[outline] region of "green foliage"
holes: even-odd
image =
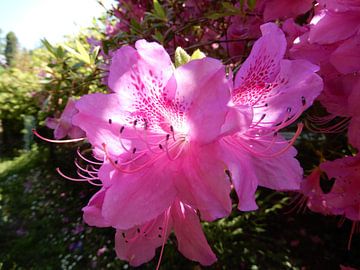
[[[27,114],[31,114],[35,115],[37,112],[37,107],[34,101],[33,97],[39,89],[40,86],[38,80],[37,76],[31,72],[24,72],[16,68],[10,68],[2,71],[0,75],[0,119],[12,119],[21,120],[23,115]]]
[[[44,39],[42,42],[48,53],[46,58],[47,64],[44,70],[46,74],[42,82],[42,90],[41,95],[44,100],[41,114],[38,119],[43,119],[47,116],[59,116],[62,110],[66,104],[69,97],[77,97],[89,93],[103,91],[101,80],[104,75],[98,66],[99,62],[98,55],[100,49],[96,48],[90,52],[89,45],[84,41],[84,37],[80,36],[63,44],[54,46]]]
[[[6,43],[5,52],[6,62],[8,66],[13,66],[18,50],[18,41],[16,36],[13,32],[9,32],[6,36]]]

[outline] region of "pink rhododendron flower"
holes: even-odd
[[[277,133],[280,129],[289,125],[295,121],[305,109],[309,107],[322,89],[322,79],[314,73],[318,71],[318,67],[304,60],[297,60],[293,61],[283,59],[286,47],[286,42],[284,34],[275,24],[269,23],[261,26],[263,35],[254,45],[251,53],[236,75],[232,97],[233,107],[241,109],[250,108],[253,113],[252,119],[246,131],[225,137],[221,140],[222,148],[225,149],[223,158],[230,171],[232,180],[239,197],[239,209],[244,210],[252,210],[256,208],[255,197],[255,191],[258,184],[262,186],[278,190],[289,190],[298,189],[302,176],[302,169],[295,158],[296,150],[290,146],[301,130],[301,127],[292,140],[287,141]]]
[[[294,44],[289,51],[290,56],[297,59],[307,59],[315,64],[319,64],[321,68],[320,73],[324,80],[324,90],[319,99],[322,104],[332,116],[323,119],[320,131],[329,132],[338,132],[343,130],[348,126],[348,132],[349,142],[354,146],[360,148],[360,141],[357,135],[360,124],[360,119],[358,109],[358,103],[359,99],[357,95],[360,84],[360,78],[358,73],[360,70],[359,37],[360,17],[355,3],[349,3],[348,9],[339,9],[334,6],[335,2],[340,5],[344,4],[348,1],[322,1],[323,4],[330,3],[327,9],[320,10],[318,15],[312,19],[310,30],[294,41]],[[326,128],[327,123],[337,116],[347,117],[335,125]]]
[[[360,196],[359,192],[360,188],[360,180],[359,176],[360,172],[360,160],[359,155],[355,157],[347,157],[335,160],[336,161],[329,161],[325,162],[320,165],[321,170],[325,172],[329,178],[334,178],[335,182],[330,192],[325,197],[329,208],[334,215],[343,215],[347,218],[354,221],[360,221]]]
[[[355,232],[356,227],[360,219],[360,183],[359,179],[360,167],[360,159],[358,155],[354,157],[346,157],[321,163],[319,168],[315,169],[302,183],[300,192],[305,196],[300,199],[300,203],[306,202],[307,206],[313,211],[326,215],[340,215],[352,221],[353,225],[350,234],[348,249],[350,249],[352,236]],[[322,174],[325,174],[327,178],[333,180],[334,184],[329,192],[325,194],[320,187],[320,179]]]
[[[223,47],[228,50],[229,55],[236,58],[236,60],[241,60],[244,56],[246,45],[249,40],[255,40],[261,36],[260,26],[264,21],[258,16],[253,16],[249,17],[240,15],[238,16],[233,16],[231,19],[230,25],[227,30],[226,39],[230,41],[222,44]]]
[[[299,192],[302,194],[299,203],[301,207],[304,203],[311,210],[318,213],[325,215],[331,214],[331,213],[327,205],[327,201],[325,199],[325,195],[321,188],[320,184],[320,180],[322,172],[321,172],[320,168],[315,168],[310,175],[305,178],[301,183],[301,186]]]
[[[360,71],[360,33],[345,41],[331,54],[330,59],[331,64],[341,73],[346,74],[352,73]]]
[[[293,18],[292,18],[285,20],[282,26],[282,29],[284,32],[285,33],[289,48],[290,48],[295,40],[296,39],[301,36],[309,30],[308,27],[304,26],[301,26],[296,23],[295,22]]]
[[[357,270],[359,269],[355,268],[347,266],[340,265],[340,270]]]
[[[332,10],[341,12],[351,10],[360,10],[360,2],[357,0],[317,0],[317,2],[324,6],[326,8]]]
[[[314,17],[310,24],[312,24],[309,36],[309,42],[312,43],[325,44],[329,44],[345,40],[358,32],[360,28],[360,12],[357,10],[352,10],[344,12],[338,12],[331,10],[322,10],[318,15]]]
[[[109,85],[114,94],[95,94],[82,97],[77,103],[78,113],[72,121],[86,131],[87,137],[94,147],[103,151],[106,161],[100,168],[99,177],[106,188],[102,213],[106,221],[116,228],[125,230],[152,220],[167,209],[174,201],[176,197],[200,211],[201,217],[206,220],[211,220],[228,215],[231,209],[230,192],[230,184],[225,171],[226,166],[217,152],[215,142],[221,137],[243,129],[248,118],[249,110],[237,111],[227,106],[230,99],[229,82],[225,74],[225,69],[219,61],[209,58],[191,61],[175,70],[168,55],[160,45],[141,40],[136,43],[137,50],[127,45],[116,52],[112,60],[109,77]]]
[[[76,103],[73,99],[69,99],[64,110],[61,115],[60,118],[47,118],[45,123],[48,128],[54,129],[54,135],[55,139],[61,139],[67,136],[71,138],[79,138],[84,137],[85,133],[79,127],[72,124],[72,117],[78,112],[76,108],[75,107],[75,103]]]
[[[291,1],[281,0],[268,0],[263,2],[265,7],[264,12],[264,20],[267,21],[278,19],[288,18],[295,17],[301,14],[303,14],[310,10],[312,6],[312,0],[295,0]]]

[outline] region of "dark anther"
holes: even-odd
[[[135,127],[137,124],[138,119],[137,121],[137,119],[133,121],[135,122],[133,123]]]
[[[125,237],[125,233],[123,231],[122,236],[124,239]]]
[[[125,127],[123,125],[120,129],[120,134],[124,131]]]
[[[268,103],[265,103],[264,106],[267,107],[268,107]]]
[[[112,119],[108,119],[109,124],[112,124]]]
[[[290,108],[292,107],[288,107],[287,110],[288,113],[290,113],[292,109]]]
[[[170,136],[170,134],[167,134],[166,136],[166,140],[169,140]]]
[[[231,182],[232,180],[231,174],[230,170],[226,169],[225,168],[225,173],[228,177]]]
[[[261,116],[261,120],[263,120],[266,116],[266,114],[264,114]]]
[[[303,107],[306,103],[306,100],[304,96],[302,96],[301,98],[302,102]]]
[[[116,164],[118,164],[118,161],[116,160],[113,162]]]
[[[125,240],[125,243],[128,243],[128,240]]]
[[[162,230],[163,228],[161,226],[157,229]]]
[[[159,143],[159,147],[162,151],[163,147],[161,144],[160,145]]]
[[[160,233],[158,236],[160,239],[162,237]]]
[[[144,120],[144,129],[147,130],[148,126],[148,124],[146,120]]]
[[[138,227],[137,229],[137,233],[140,233],[140,229]]]
[[[135,154],[137,149],[136,150],[136,146],[135,149],[134,147],[132,153]]]
[[[279,134],[277,132],[274,132],[274,137],[275,137]]]
[[[174,129],[172,125],[170,127],[171,132],[174,132]]]

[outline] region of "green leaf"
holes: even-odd
[[[238,11],[240,10],[233,5],[233,4],[227,2],[223,2],[225,3],[222,3],[222,5],[225,11],[236,13],[240,12]]]
[[[77,51],[80,53],[81,57],[85,63],[90,64],[90,58],[89,54],[82,44],[77,40],[76,39],[76,43]]]
[[[79,41],[76,41],[76,50],[66,45],[63,45],[66,50],[76,58],[79,60],[84,62],[85,63],[90,65],[91,63],[90,56],[86,50],[83,46]]]
[[[202,50],[198,49],[196,50],[195,50],[191,56],[191,60],[201,59],[207,56],[202,52],[200,51]]]
[[[177,47],[175,53],[175,66],[176,68],[191,61],[191,59],[190,55],[187,54],[185,50],[180,47]]]
[[[167,19],[165,11],[161,5],[158,1],[159,0],[153,0],[154,10],[154,16],[158,18],[166,21]]]
[[[247,3],[251,11],[252,10],[254,9],[256,4],[256,0],[247,0]]]
[[[156,29],[154,36],[153,34],[153,38],[159,42],[159,43],[163,43],[164,39],[164,36],[157,30]]]
[[[57,56],[57,54],[55,48],[46,40],[48,39],[42,39],[41,42],[49,52],[55,56]]]

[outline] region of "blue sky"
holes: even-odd
[[[90,26],[93,17],[99,16],[104,10],[95,0],[0,0],[0,27],[3,36],[10,31],[15,32],[21,46],[28,49],[32,49],[40,45],[40,39],[45,37],[51,42],[58,42],[62,40],[65,35],[77,33],[81,27]],[[116,1],[114,0],[101,0],[108,8]]]

